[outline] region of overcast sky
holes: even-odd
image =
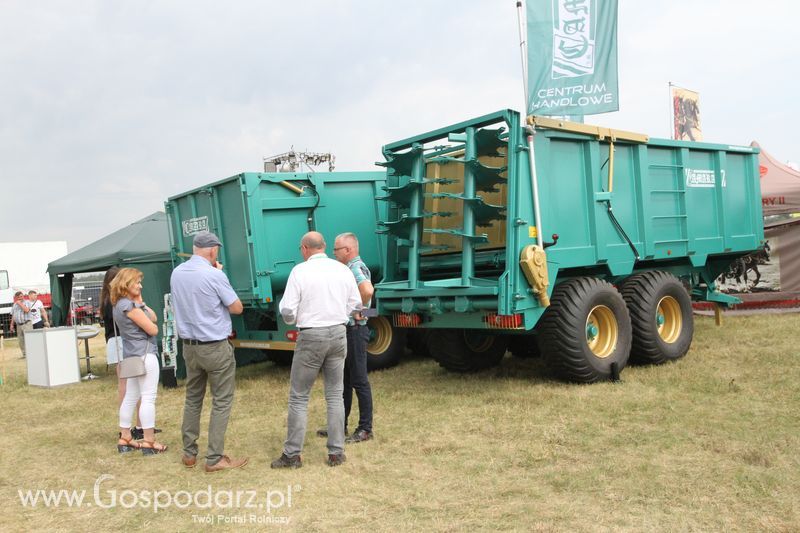
[[[67,240],[70,252],[159,209],[168,196],[244,171],[260,171],[263,157],[294,149],[335,153],[338,170],[370,170],[381,157],[381,144],[503,108],[521,109],[523,98],[515,0],[384,0],[244,1],[0,0],[0,241]],[[748,144],[754,139],[781,161],[799,161],[800,77],[796,1],[674,0],[667,2],[619,0],[619,62],[620,112],[587,117],[586,122],[668,137],[670,123],[668,81],[699,92],[704,140],[729,144]]]

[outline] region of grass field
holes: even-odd
[[[99,357],[93,366],[102,379],[54,389],[27,387],[23,363],[13,340],[4,349],[6,381],[0,388],[0,495],[4,511],[0,531],[114,530],[187,531],[210,529],[425,531],[509,530],[530,531],[792,531],[800,530],[800,345],[796,340],[800,314],[727,317],[721,329],[710,318],[696,317],[695,341],[687,357],[675,364],[656,367],[627,367],[620,382],[581,386],[552,381],[540,361],[507,357],[499,368],[466,377],[443,372],[433,360],[411,357],[394,369],[371,374],[376,410],[376,440],[347,447],[348,463],[335,469],[324,465],[324,442],[312,433],[325,419],[320,382],[312,395],[303,469],[272,471],[268,463],[280,453],[285,434],[288,370],[266,363],[239,368],[236,400],[226,443],[228,454],[251,457],[243,470],[211,474],[183,468],[179,462],[183,389],[159,390],[158,425],[171,451],[159,457],[119,456],[116,451],[116,384]],[[19,493],[31,489],[86,491],[81,507],[23,504]],[[156,511],[148,496],[167,506]],[[207,494],[221,506],[207,508]]]

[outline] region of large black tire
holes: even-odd
[[[538,358],[542,355],[538,345],[538,334],[532,333],[531,334],[514,336],[509,338],[509,350],[513,356],[525,359]]]
[[[551,304],[544,313],[537,328],[540,348],[549,366],[558,377],[569,381],[588,383],[607,380],[622,372],[629,358],[631,343],[631,323],[625,302],[617,290],[607,282],[590,277],[567,280],[555,287],[551,299]]]
[[[681,282],[671,274],[660,271],[652,271],[632,276],[626,280],[622,286],[622,295],[626,302],[630,314],[633,331],[633,339],[631,351],[631,361],[642,364],[660,364],[682,358],[689,350],[693,336],[693,316],[690,296]]]
[[[367,348],[367,363],[368,371],[392,367],[398,364],[402,356],[405,349],[405,330],[393,327],[390,321],[385,316],[378,316],[369,319],[367,325],[370,331],[370,339]]]
[[[497,366],[505,354],[508,342],[507,337],[485,333],[479,330],[443,329],[431,333],[428,338],[428,345],[431,356],[444,368],[448,370],[462,373],[473,372]]]
[[[264,351],[266,355],[268,360],[273,361],[277,366],[286,367],[291,366],[293,357],[293,350],[279,350],[267,349],[262,351]]]
[[[407,338],[406,345],[413,355],[420,357],[430,357],[430,352],[428,346],[428,338],[432,330],[425,328],[412,328],[407,330]]]

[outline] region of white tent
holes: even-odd
[[[759,164],[763,211],[765,218],[765,236],[770,247],[770,264],[780,279],[771,281],[771,289],[783,292],[800,292],[800,172],[780,162],[762,148],[759,157]],[[753,140],[751,146],[760,148],[759,144]]]

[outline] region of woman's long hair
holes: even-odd
[[[110,284],[110,297],[112,304],[116,304],[119,300],[128,296],[130,287],[143,279],[143,274],[140,270],[133,268],[121,268]]]
[[[100,307],[101,311],[106,308],[107,305],[111,303],[110,296],[110,284],[121,268],[116,266],[112,266],[106,271],[103,282],[100,295]]]

